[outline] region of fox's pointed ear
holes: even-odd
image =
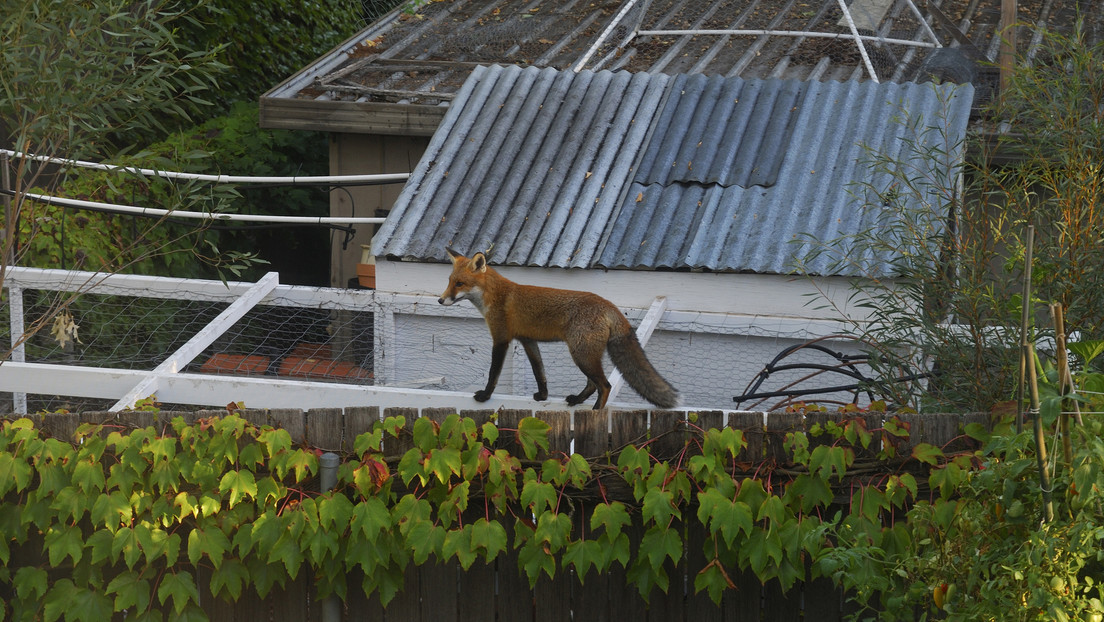
[[[454,262],[458,260],[463,258],[463,256],[449,247],[445,247],[448,254],[453,261]]]
[[[471,267],[474,272],[484,272],[487,268],[487,261],[485,255],[481,252],[477,252],[471,260]]]

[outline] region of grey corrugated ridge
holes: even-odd
[[[774,202],[778,206],[793,205],[785,214],[780,214],[777,230],[785,233],[786,239],[759,249],[751,255],[759,261],[750,265],[750,269],[785,274],[796,270],[795,258],[803,257],[808,246],[802,239],[806,234],[821,242],[839,237],[842,229],[853,229],[854,224],[861,221],[863,215],[843,212],[853,209],[854,202],[847,200],[848,183],[863,177],[858,172],[863,166],[858,160],[861,150],[858,144],[872,128],[877,136],[887,131],[884,124],[872,122],[872,118],[882,119],[880,101],[885,98],[884,91],[895,89],[889,82],[885,86],[847,82],[827,82],[817,86],[819,96],[816,103],[823,105],[825,99],[836,101],[838,108],[825,106],[824,111],[841,110],[850,112],[828,122],[818,123],[810,117],[801,120],[805,129],[823,126],[824,131],[811,132],[805,144],[794,150],[796,158],[779,180],[780,193]],[[825,274],[830,263],[827,256],[822,256],[804,269],[817,274]],[[857,275],[871,268],[865,258],[849,257],[860,265],[852,265],[844,274]],[[786,201],[788,188],[797,188],[790,201]],[[810,111],[820,117],[825,116],[823,111]],[[805,219],[798,219],[797,214],[804,214]]]
[[[789,135],[780,125],[762,127],[763,148],[784,147],[789,154],[780,171],[778,182],[773,188],[707,187],[703,189],[677,186],[662,189],[633,183],[629,192],[643,193],[641,204],[630,196],[623,201],[622,212],[595,265],[609,268],[651,268],[662,267],[790,273],[798,268],[793,259],[808,250],[801,243],[801,233],[809,233],[825,240],[871,223],[848,196],[847,182],[871,177],[863,160],[859,140],[900,148],[901,140],[885,109],[905,97],[913,108],[922,106],[929,116],[940,112],[937,104],[911,86],[820,82],[800,84],[806,90],[790,122],[800,129],[793,144],[771,145],[770,140]],[[886,269],[886,256],[855,257],[860,263],[843,271],[855,275]],[[757,82],[740,99],[747,100],[753,90],[792,91],[797,84]],[[831,262],[825,256],[805,268],[818,273],[828,272]],[[777,98],[771,103],[759,102],[761,108],[778,111]],[[960,130],[964,130],[966,117],[959,115]],[[678,237],[680,231],[687,231],[689,237]],[[968,106],[958,111],[968,115]]]
[[[664,151],[664,143],[669,140],[669,129],[677,108],[669,103],[674,98],[679,97],[688,79],[686,74],[672,75],[667,83],[663,96],[658,104],[657,114],[653,120],[652,130],[641,145],[641,154],[632,178],[633,182],[649,183],[660,179],[659,169],[667,165],[663,164],[664,159],[661,155]]]
[[[604,92],[611,73],[578,72],[566,91],[563,104],[557,111],[532,168],[534,174],[530,184],[526,184],[526,190],[530,190],[530,199],[520,204],[529,207],[529,215],[521,226],[511,251],[504,259],[503,263],[511,265],[531,265],[534,250],[546,227],[562,184],[566,181],[566,175],[571,163],[564,152],[571,145],[576,145],[586,130],[588,95],[595,86]]]
[[[628,72],[619,71],[611,74],[611,81],[604,95],[598,102],[598,107],[588,135],[584,142],[588,149],[586,153],[580,153],[569,174],[573,187],[577,187],[576,195],[561,195],[559,203],[567,202],[566,208],[560,234],[556,236],[554,244],[547,248],[547,257],[541,264],[557,267],[567,267],[578,252],[587,245],[594,246],[606,223],[597,216],[597,201],[606,180],[624,173],[611,170],[617,152],[623,148],[628,120],[632,118],[639,101],[640,81]],[[539,245],[533,261],[541,262]]]
[[[440,125],[429,141],[423,156],[415,167],[391,209],[387,218],[374,235],[372,243],[373,252],[379,255],[395,255],[398,248],[421,224],[421,219],[404,217],[411,208],[412,200],[422,194],[421,189],[430,187],[431,177],[437,157],[443,146],[453,134],[458,120],[456,114],[446,114]],[[487,71],[487,67],[477,66],[469,78],[458,92],[450,107],[457,111],[464,109],[476,88]]]
[[[480,226],[474,226],[470,223],[455,231],[453,242],[456,249],[465,253],[491,249],[491,260],[508,252],[516,234],[516,228],[506,225],[511,213],[517,212],[515,198],[529,170],[527,163],[531,161],[543,138],[538,124],[539,114],[559,74],[554,68],[528,67],[521,71],[523,78],[515,82],[503,110],[510,109],[515,111],[511,123],[505,126],[508,131],[497,159],[510,166],[496,165],[489,181],[483,184],[471,202],[471,208],[482,212]],[[484,111],[496,123],[500,122],[499,111]]]
[[[609,135],[611,121],[615,116],[630,75],[625,72],[613,73],[607,70],[597,74],[580,109],[581,119],[577,114],[573,127],[579,127],[579,132],[572,135],[564,145],[565,152],[558,162],[562,173],[551,178],[562,183],[547,193],[544,204],[549,207],[543,227],[545,233],[536,239],[528,260],[529,265],[555,265],[551,259],[558,247],[577,234],[586,223],[593,205],[583,195],[587,172],[592,170],[605,138]],[[568,246],[569,254],[574,245],[573,241]]]
[[[631,100],[633,105],[622,105],[622,115],[615,120],[614,127],[624,128],[624,138],[616,149],[609,148],[605,152],[614,158],[605,169],[607,173],[604,179],[596,173],[588,182],[597,187],[594,191],[595,201],[591,219],[592,225],[583,232],[577,249],[564,267],[591,268],[607,243],[618,214],[625,203],[631,177],[641,154],[642,146],[654,129],[654,122],[661,101],[665,96],[670,77],[666,74],[632,74],[632,79],[622,101]]]
[[[530,125],[520,129],[525,133],[523,145],[519,149],[518,156],[510,162],[511,173],[506,179],[507,189],[496,194],[494,202],[488,209],[498,217],[497,224],[475,234],[473,240],[480,248],[493,244],[495,249],[491,259],[496,263],[510,255],[529,216],[529,212],[522,208],[531,204],[540,192],[548,167],[535,164],[542,158],[542,151],[547,148],[546,137],[557,118],[558,112],[565,103],[572,105],[567,99],[574,76],[568,73],[552,70],[542,70],[541,83],[544,87],[541,100],[534,98],[535,108],[528,109]]]
[[[444,161],[462,163],[461,168],[450,171],[447,187],[455,190],[447,200],[448,208],[444,213],[442,222],[429,244],[432,250],[453,243],[462,247],[472,236],[469,232],[484,230],[491,198],[501,188],[503,176],[500,172],[505,162],[510,162],[509,153],[518,146],[509,143],[510,131],[516,125],[517,115],[523,107],[510,104],[524,101],[530,94],[539,70],[526,71],[515,68],[505,68],[494,77],[494,84],[485,90],[486,99],[473,99],[470,104],[482,111],[462,141],[455,142],[461,148],[454,154],[442,152]],[[433,196],[426,200],[442,202],[441,197]],[[487,249],[471,247],[466,252]]]
[[[504,100],[510,86],[520,76],[518,71],[506,71],[501,67],[492,67],[477,85],[472,95],[470,104],[461,109],[454,133],[443,145],[438,157],[438,172],[429,192],[421,193],[416,199],[423,214],[423,221],[427,226],[417,232],[417,236],[412,239],[412,245],[416,255],[420,257],[441,256],[444,252],[429,248],[429,242],[436,231],[445,230],[447,240],[451,240],[453,231],[466,223],[463,214],[468,208],[463,195],[466,185],[479,176],[476,166],[482,142],[471,138],[479,135],[476,128],[486,127],[488,116],[483,111],[487,109],[497,110],[497,104]]]

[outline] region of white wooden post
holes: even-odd
[[[25,329],[23,297],[23,288],[13,285],[8,288],[9,292],[10,332],[12,349],[11,354],[11,361],[20,363],[25,362],[25,350],[24,333]],[[23,392],[13,392],[13,413],[18,414],[27,414],[27,394]]]
[[[277,272],[269,272],[202,329],[160,364],[140,382],[123,396],[110,410],[115,411],[123,410],[133,407],[137,400],[155,393],[161,376],[168,374],[176,374],[202,352],[221,335],[271,292],[279,283]]]
[[[668,299],[664,296],[659,296],[654,300],[645,316],[636,330],[637,337],[642,347],[646,344],[666,310]],[[624,379],[621,373],[615,369],[610,377],[611,389],[607,402],[613,401],[624,384]]]

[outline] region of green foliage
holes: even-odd
[[[1104,61],[1104,42],[1090,42],[1087,27],[1079,22],[1070,36],[1047,31],[1036,58],[1020,65],[991,115],[1007,124],[1013,131],[1000,133],[997,149],[1016,154],[1019,158],[1008,167],[983,170],[986,193],[982,198],[991,211],[1002,210],[1008,220],[1003,242],[1009,245],[1012,268],[1022,267],[1025,225],[1032,224],[1036,227],[1032,283],[1040,299],[1061,303],[1066,311],[1067,325],[1091,339],[1104,339],[1104,253],[1100,251],[1099,232],[1104,225],[1104,177],[1101,173],[1101,163],[1104,159],[1104,126],[1100,121],[1100,107],[1104,100],[1104,76],[1099,69]]]
[[[1101,423],[1098,418],[1074,430],[1080,446],[1069,469],[1059,469],[1052,481],[1058,511],[1055,521],[1042,524],[1043,503],[1030,434],[993,436],[978,454],[941,460],[928,479],[934,498],[919,501],[894,527],[862,526],[869,543],[858,547],[840,547],[817,558],[818,565],[848,586],[882,621],[932,619],[942,615],[951,620],[1098,620],[1103,612],[1101,583],[1104,579],[1104,557],[1098,544],[1104,539],[1104,445],[1100,439]]]
[[[207,98],[222,67],[213,53],[202,47],[191,47],[178,36],[182,27],[192,24],[194,3],[147,1],[98,0],[93,2],[2,0],[0,10],[5,17],[0,32],[0,115],[14,134],[1,139],[18,150],[76,158],[100,153],[114,133],[122,129],[138,134],[165,130],[167,119],[183,119]]]
[[[813,240],[812,256],[830,254],[842,265],[851,265],[852,257],[896,257],[889,264],[892,282],[873,276],[856,281],[849,307],[869,312],[869,322],[854,322],[853,333],[869,344],[876,380],[874,389],[893,404],[935,411],[991,411],[1014,396],[1019,375],[1019,319],[1026,304],[1036,317],[1038,300],[1059,302],[1066,311],[1066,326],[1090,339],[1104,339],[1104,257],[1098,235],[1104,224],[1104,176],[1099,173],[1104,150],[1104,127],[1098,117],[1104,97],[1104,44],[1089,42],[1080,26],[1073,37],[1045,31],[1036,58],[1018,64],[1009,87],[976,125],[982,138],[969,147],[975,155],[966,162],[956,157],[966,145],[955,144],[946,133],[944,119],[923,119],[902,110],[899,132],[905,139],[905,149],[896,155],[870,151],[871,182],[852,187],[857,206],[878,226],[838,240]],[[1032,301],[1021,300],[1026,225],[1035,225]],[[919,370],[937,372],[931,382],[896,380]],[[960,193],[960,175],[966,188]]]
[[[225,105],[238,101],[255,101],[279,81],[291,75],[353,34],[364,25],[361,3],[344,0],[262,0],[245,3],[232,0],[208,0],[197,7],[194,13],[196,19],[181,30],[181,37],[198,49],[219,49],[218,59],[227,66],[216,100]]]
[[[29,203],[21,223],[22,252],[19,263],[29,266],[97,270],[195,278],[256,279],[268,268],[262,254],[281,262],[288,257],[310,257],[309,244],[325,245],[325,229],[312,236],[291,235],[291,230],[220,225],[193,220],[176,220],[102,213]],[[189,131],[176,133],[136,154],[116,160],[115,164],[140,168],[181,170],[190,173],[214,173],[230,170],[234,175],[265,176],[317,175],[325,173],[325,144],[315,134],[257,129],[257,107],[238,103],[230,115],[213,119]],[[56,192],[66,196],[111,203],[218,213],[278,213],[282,215],[325,215],[329,204],[322,190],[308,187],[239,187],[143,176],[125,172],[75,168],[70,170]]]
[[[746,445],[739,431],[720,428],[692,435],[674,461],[655,460],[647,445],[625,447],[615,459],[548,453],[547,424],[524,418],[514,430],[451,415],[441,420],[388,418],[355,439],[355,452],[339,466],[337,488],[323,494],[305,487],[319,472],[317,453],[295,446],[287,431],[251,425],[234,415],[187,424],[177,417],[166,430],[82,424],[75,445],[44,436],[25,419],[0,424],[0,582],[13,596],[0,610],[6,619],[105,619],[115,612],[203,617],[197,602],[202,588],[229,602],[251,591],[262,597],[306,572],[323,596],[361,589],[388,602],[401,590],[407,565],[453,560],[465,569],[513,550],[529,583],[571,571],[580,581],[618,566],[643,597],[672,588],[672,570],[684,563],[688,527],[702,528],[704,561],[690,571],[695,589],[719,602],[738,570],[788,589],[800,581],[827,576],[848,590],[853,600],[882,620],[928,619],[938,614],[966,620],[1045,620],[1090,620],[1100,611],[1104,498],[1104,446],[1097,421],[1078,436],[1083,448],[1056,481],[1062,520],[1039,527],[1040,497],[1027,437],[967,431],[986,442],[984,450],[946,455],[939,448],[917,443],[894,470],[856,470],[855,454],[865,448],[883,463],[896,455],[870,442],[875,437],[907,441],[907,425],[891,418],[883,429],[867,430],[857,418],[787,435],[797,463],[782,473],[763,463],[748,473],[736,460]],[[497,439],[518,443],[522,458],[496,446]],[[399,445],[406,448],[398,458],[386,457]]]

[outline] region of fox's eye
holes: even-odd
[[[463,287],[465,284],[461,281],[457,281],[455,284],[456,287]]]

